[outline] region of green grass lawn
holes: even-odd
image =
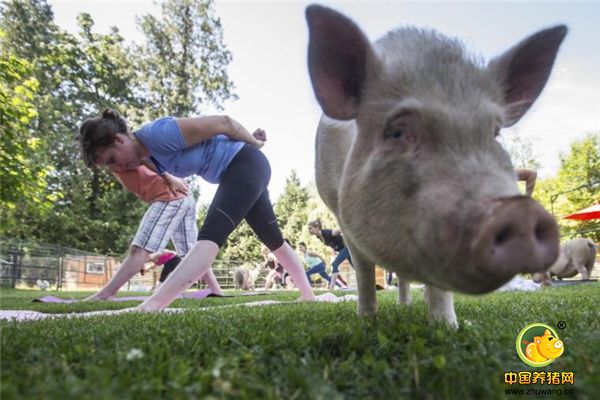
[[[444,325],[428,325],[421,290],[413,290],[414,304],[409,307],[396,305],[396,292],[379,291],[379,315],[375,318],[356,317],[356,303],[298,303],[251,308],[215,306],[258,300],[294,300],[298,293],[280,292],[267,296],[178,300],[171,306],[191,309],[183,314],[129,314],[100,317],[1,323],[1,399],[159,399],[227,398],[340,399],[457,398],[464,399],[519,398],[505,395],[504,373],[524,371],[573,371],[576,384],[556,386],[542,385],[536,389],[574,389],[575,394],[566,398],[599,399],[600,393],[600,283],[547,289],[532,293],[498,293],[482,297],[456,296],[456,310],[461,326],[458,331],[449,330]],[[566,321],[566,329],[557,331],[565,345],[565,353],[551,365],[537,369],[524,365],[516,355],[515,342],[518,332],[529,323],[540,322],[556,327],[558,321]],[[0,294],[1,309],[26,309],[47,312],[73,312],[130,307],[138,303],[99,302],[70,304],[30,303],[32,298],[55,293],[2,289]],[[59,293],[63,297],[84,297],[90,293]],[[558,398],[556,394],[534,398]],[[209,306],[209,310],[193,310]]]

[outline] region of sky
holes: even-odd
[[[534,153],[541,164],[539,175],[543,178],[554,176],[560,167],[560,155],[568,152],[570,144],[591,132],[600,132],[600,2],[533,2],[511,1],[496,2],[482,1],[456,2],[345,1],[335,2],[323,1],[319,4],[328,5],[353,19],[372,42],[395,27],[407,25],[434,29],[444,34],[462,39],[468,50],[487,61],[536,31],[561,23],[569,26],[569,32],[559,51],[554,68],[546,87],[532,108],[513,128],[502,130],[502,136],[517,135],[532,143]],[[225,103],[223,112],[240,122],[250,131],[260,127],[267,131],[268,141],[263,150],[269,159],[273,170],[270,187],[271,200],[275,201],[283,191],[286,179],[294,168],[304,185],[314,180],[314,138],[321,111],[312,91],[306,63],[308,35],[304,11],[309,2],[293,1],[216,1],[214,9],[223,26],[224,43],[234,56],[228,70],[230,79],[234,82],[239,99]],[[68,31],[76,32],[76,16],[81,12],[89,12],[95,22],[95,32],[106,33],[112,25],[117,27],[126,41],[143,41],[143,35],[136,27],[135,16],[150,13],[158,14],[159,8],[152,1],[51,1],[57,24]],[[201,186],[201,203],[208,203],[217,187],[206,183]],[[210,109],[205,109],[204,114],[215,113]]]

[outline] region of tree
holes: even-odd
[[[227,67],[232,58],[231,53],[225,48],[220,20],[213,15],[211,0],[167,0],[162,5],[162,14],[159,19],[151,15],[145,15],[138,19],[138,25],[145,34],[147,39],[145,44],[137,48],[138,67],[146,100],[146,117],[154,118],[166,115],[181,116],[200,114],[200,105],[212,104],[221,110],[221,101],[237,98],[233,92],[233,84],[228,78]]]
[[[3,64],[1,69],[2,79],[2,158],[1,162],[2,198],[2,235],[27,236],[33,229],[31,223],[46,213],[51,206],[52,197],[47,196],[48,178],[53,169],[38,156],[43,152],[44,143],[32,128],[41,117],[39,110],[45,110],[38,99],[45,97],[44,84],[51,71],[39,67],[39,58],[48,56],[47,44],[52,41],[55,33],[55,27],[51,22],[53,17],[50,7],[43,1],[16,1],[0,4],[0,49]]]
[[[6,32],[2,46],[32,65],[32,74],[39,83],[39,89],[32,99],[35,109],[40,110],[36,116],[27,121],[20,121],[19,128],[38,144],[36,151],[28,154],[29,162],[44,169],[45,186],[43,195],[36,195],[37,207],[20,207],[31,212],[12,215],[14,226],[22,229],[2,230],[5,235],[35,238],[88,250],[115,251],[115,232],[130,231],[141,215],[140,213],[133,224],[126,210],[137,207],[138,202],[125,194],[104,171],[87,169],[80,160],[78,147],[74,140],[76,129],[85,116],[93,114],[107,105],[122,104],[126,107],[135,104],[132,94],[132,73],[123,50],[122,39],[116,30],[107,35],[92,34],[93,20],[84,13],[78,19],[81,32],[76,36],[63,32],[54,24],[51,8],[45,1],[33,1],[25,2],[16,0],[3,5],[1,25]],[[120,202],[111,206],[105,204],[105,195],[109,198],[119,197]],[[40,204],[47,207],[49,212],[41,212]],[[116,226],[106,221],[119,221]]]
[[[32,75],[32,66],[28,61],[9,53],[3,45],[0,54],[0,125],[1,129],[0,140],[0,200],[2,204],[1,229],[2,234],[8,230],[21,231],[26,228],[17,223],[17,215],[22,211],[30,212],[33,205],[40,206],[39,198],[43,197],[43,193],[46,186],[45,176],[46,172],[44,168],[32,162],[31,157],[40,143],[23,127],[38,115],[32,100],[40,83]],[[0,38],[4,38],[4,33],[0,30]]]
[[[133,48],[126,46],[116,27],[107,34],[93,33],[94,22],[88,14],[78,15],[79,32],[74,35],[63,31],[56,26],[51,7],[45,0],[11,0],[0,5],[0,28],[6,33],[1,40],[2,49],[15,57],[10,63],[14,68],[29,68],[26,79],[13,81],[5,92],[22,90],[21,99],[27,100],[27,86],[33,91],[33,81],[39,83],[29,102],[38,113],[19,120],[13,132],[20,132],[19,140],[7,139],[3,145],[21,146],[24,165],[35,166],[37,173],[30,174],[41,189],[40,193],[18,186],[16,195],[21,204],[4,225],[0,234],[42,240],[93,251],[108,252],[124,252],[146,207],[132,195],[123,190],[109,174],[102,170],[86,168],[81,161],[75,137],[78,127],[85,118],[98,115],[105,107],[116,108],[127,117],[132,127],[155,116],[199,113],[200,104],[211,103],[219,108],[222,100],[235,97],[225,69],[232,56],[223,46],[220,22],[212,14],[210,1],[169,1],[163,4],[163,16],[157,19],[145,16],[140,20],[148,39],[145,45]],[[2,177],[23,172],[7,162]]]
[[[589,206],[600,201],[600,133],[587,134],[584,139],[572,143],[568,154],[561,156],[561,167],[556,177],[542,180],[537,185],[533,196],[549,210],[553,211],[558,220],[562,235],[566,237],[577,236],[584,236],[600,242],[600,221],[596,220],[586,221],[575,221],[563,219],[563,217]]]
[[[295,245],[298,243],[302,231],[306,225],[307,221],[309,194],[307,189],[302,186],[296,172],[292,170],[290,175],[286,180],[284,191],[276,203],[274,209],[277,220],[284,237]]]

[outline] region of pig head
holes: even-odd
[[[372,45],[352,20],[326,7],[311,5],[306,10],[309,32],[308,66],[314,91],[324,114],[318,127],[316,143],[316,178],[319,194],[336,216],[355,263],[359,294],[368,300],[359,301],[359,313],[375,313],[373,265],[377,264],[397,273],[400,278],[420,281],[439,289],[477,294],[492,291],[520,272],[534,272],[547,268],[558,257],[558,230],[555,221],[537,202],[519,194],[516,176],[508,154],[496,140],[501,128],[515,124],[531,106],[542,90],[550,73],[557,51],[568,29],[563,25],[535,33],[485,65],[466,53],[461,43],[435,32],[411,28],[401,28],[390,32]]]

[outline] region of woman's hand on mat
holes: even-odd
[[[267,139],[265,130],[259,128],[254,131],[252,135],[256,140],[256,146],[259,148],[263,147]]]

